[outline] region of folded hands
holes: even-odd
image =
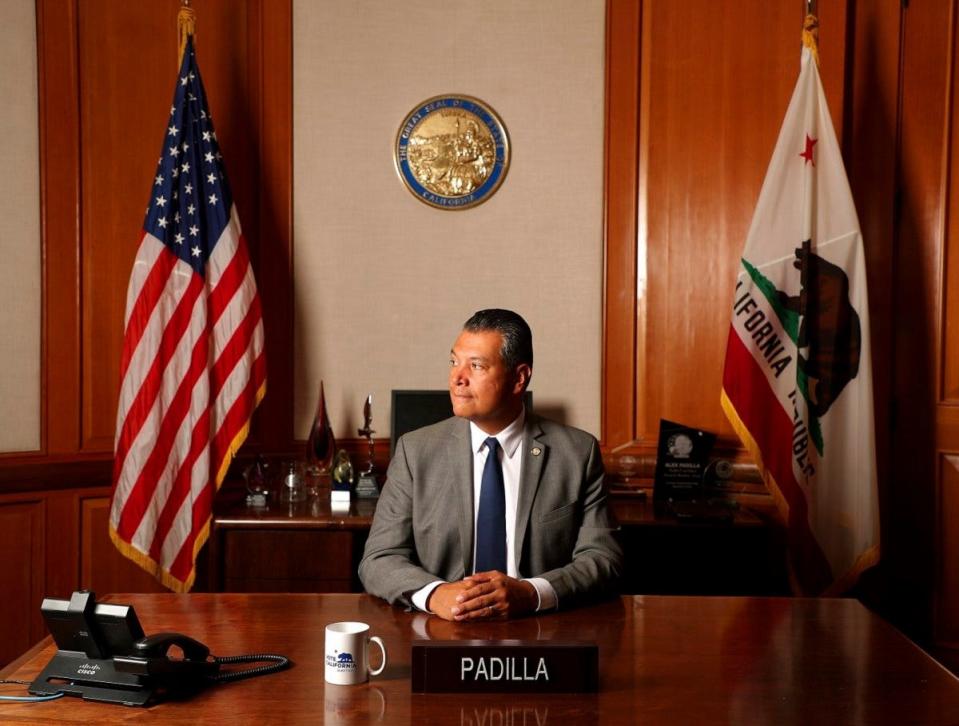
[[[463,621],[474,620],[509,619],[535,611],[539,600],[536,591],[531,583],[508,576],[501,572],[493,570],[474,574],[456,582],[445,583],[436,587],[430,595],[426,605],[429,611],[447,620]]]

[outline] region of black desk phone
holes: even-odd
[[[40,608],[58,651],[29,688],[30,693],[37,695],[67,694],[80,696],[85,699],[140,706],[169,692],[187,695],[208,685],[263,675],[289,667],[290,661],[285,656],[262,654],[218,658],[211,655],[207,646],[187,636],[177,633],[161,633],[146,637],[132,606],[96,602],[94,592],[78,591],[68,600],[45,598]],[[242,670],[220,669],[223,664],[271,661],[271,665]]]

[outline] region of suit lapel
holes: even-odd
[[[520,569],[532,504],[539,486],[544,465],[548,454],[548,448],[544,440],[544,434],[536,417],[528,413],[524,428],[523,441],[523,459],[517,508],[514,538],[518,569]],[[520,577],[524,574],[520,571]]]
[[[451,479],[453,496],[458,503],[458,511],[450,513],[457,518],[463,557],[464,576],[472,573],[474,514],[471,440],[469,434],[469,423],[464,419],[457,419],[447,442],[447,461]]]

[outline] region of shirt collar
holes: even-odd
[[[501,431],[494,435],[508,458],[512,458],[522,439],[525,420],[525,408],[523,408],[515,420]],[[470,420],[470,429],[472,449],[474,453],[478,453],[482,448],[490,435],[483,431]]]

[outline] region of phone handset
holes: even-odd
[[[180,633],[166,632],[144,637],[135,643],[131,654],[126,656],[113,656],[118,671],[166,679],[210,678],[219,671],[219,663],[209,657],[209,647],[194,639]],[[183,658],[171,658],[170,649],[174,646],[182,650]]]
[[[209,648],[202,643],[186,635],[173,632],[163,632],[142,638],[134,644],[134,654],[146,657],[169,657],[168,652],[171,646],[177,646],[182,650],[184,659],[194,661],[205,661],[209,655]]]

